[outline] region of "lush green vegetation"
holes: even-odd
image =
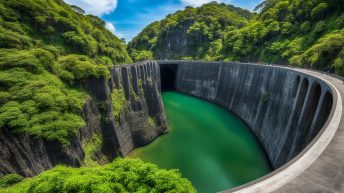
[[[97,160],[104,162],[106,161],[105,156],[100,153],[103,141],[102,137],[100,134],[96,133],[94,133],[92,137],[87,141],[85,142],[84,147],[85,156],[83,164],[85,166],[91,167],[94,166],[98,166],[99,164]],[[98,157],[95,156],[99,155],[98,156]]]
[[[126,102],[125,93],[123,88],[119,88],[121,89],[114,89],[111,94],[113,110],[113,113],[116,121],[118,121],[120,117],[120,113],[121,113],[125,110],[126,106]]]
[[[167,18],[161,21],[152,23],[148,26],[136,37],[128,44],[128,49],[134,61],[140,61],[159,57],[161,50],[169,49],[170,44],[178,44],[182,47],[175,47],[172,51],[174,52],[170,58],[174,59],[187,57],[196,59],[203,58],[207,55],[217,51],[217,45],[221,39],[225,30],[231,28],[240,28],[246,25],[253,16],[253,14],[246,10],[229,5],[213,3],[210,3],[198,8],[186,7],[186,9],[167,16]],[[183,41],[175,42],[176,38],[170,42],[170,38],[176,37],[179,38],[186,36],[185,45],[181,45]],[[185,53],[179,53],[186,47],[186,53],[191,55],[182,55]],[[187,28],[186,31],[182,29]]]
[[[175,170],[164,170],[158,169],[156,165],[145,163],[137,159],[117,159],[113,162],[104,166],[92,167],[83,167],[78,169],[62,166],[58,166],[33,178],[28,178],[23,181],[2,190],[3,193],[31,193],[35,192],[48,193],[79,192],[90,192],[94,193],[115,192],[144,192],[158,193],[162,192],[171,193],[189,193],[196,192],[189,181],[181,176],[179,172]],[[1,178],[0,183],[3,182]]]
[[[11,186],[20,182],[24,179],[23,177],[17,174],[10,174],[5,176],[1,178],[0,179],[0,188],[5,188]]]
[[[69,144],[69,138],[74,135],[85,125],[84,120],[80,116],[85,102],[89,96],[82,88],[82,82],[91,77],[109,77],[108,67],[114,64],[132,62],[127,53],[125,45],[116,37],[104,27],[106,23],[97,17],[90,15],[84,15],[82,9],[65,4],[62,0],[24,0],[8,1],[0,1],[0,128],[7,128],[16,133],[26,133],[49,140],[56,140],[65,144]]]
[[[129,47],[131,54],[144,50],[152,52],[155,58],[165,59],[160,52],[161,48],[169,49],[164,38],[166,38],[166,33],[172,33],[177,30],[174,26],[187,26],[187,36],[193,34],[197,31],[199,37],[203,37],[195,44],[194,55],[188,55],[178,50],[172,50],[178,54],[168,58],[175,59],[193,59],[216,60],[224,60],[229,61],[236,60],[256,62],[266,62],[295,65],[329,71],[334,71],[340,75],[344,75],[344,28],[344,5],[341,0],[267,0],[256,7],[258,13],[252,17],[245,17],[251,14],[244,12],[240,12],[242,17],[232,17],[233,21],[225,23],[225,25],[217,25],[221,21],[221,17],[216,15],[222,15],[224,11],[220,8],[225,6],[222,4],[211,3],[196,9],[192,8],[187,8],[172,15],[161,21],[153,23],[146,28],[131,42]],[[179,17],[191,18],[196,11],[200,16],[195,20],[191,20],[192,25],[185,25]],[[213,22],[209,23],[207,18],[212,18]],[[250,20],[246,23],[243,17]],[[140,58],[133,55],[135,59]],[[184,34],[179,34],[181,38]]]

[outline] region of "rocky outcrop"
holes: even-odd
[[[7,128],[0,128],[0,177],[10,173],[17,173],[24,176],[33,176],[42,172],[58,164],[68,165],[78,167],[82,165],[85,157],[85,144],[91,139],[94,134],[98,134],[102,136],[102,148],[96,152],[95,160],[101,162],[105,160],[96,160],[106,156],[105,163],[118,156],[126,156],[136,147],[144,145],[150,142],[163,133],[167,132],[167,124],[164,109],[160,95],[160,75],[159,66],[155,63],[151,62],[129,65],[113,68],[111,72],[111,78],[108,80],[95,78],[87,81],[85,86],[92,98],[84,105],[83,117],[86,123],[85,127],[80,129],[79,133],[70,140],[70,145],[63,145],[57,142],[52,141],[48,141],[23,134],[16,134],[12,132]],[[126,98],[126,103],[124,109],[120,114],[118,122],[114,117],[111,97],[112,89],[120,88],[124,90]]]
[[[83,114],[86,124],[84,128],[80,129],[80,132],[70,140],[70,145],[63,145],[57,142],[51,141],[47,141],[43,139],[35,138],[29,135],[23,134],[16,134],[12,132],[7,128],[2,128],[0,131],[0,176],[11,173],[17,173],[24,176],[32,176],[44,171],[58,164],[69,165],[79,167],[84,159],[83,142],[92,136],[93,133],[100,129],[100,120],[98,115],[99,113],[98,108],[94,101],[90,100],[86,104],[84,108]]]
[[[195,20],[189,19],[191,20],[186,20],[180,23],[176,26],[172,27],[168,30],[161,33],[162,38],[159,38],[157,44],[158,49],[154,50],[156,56],[160,59],[167,59],[180,58],[184,56],[192,56],[196,47],[204,37],[200,33],[197,37],[197,39],[195,39],[188,34],[187,31],[193,24]]]
[[[131,152],[134,148],[145,145],[153,140],[160,135],[167,132],[167,125],[165,112],[160,93],[160,74],[159,65],[154,62],[147,62],[149,63],[138,64],[112,69],[112,76],[111,89],[124,89],[125,97],[127,101],[125,111],[121,113],[118,122],[115,121],[115,129],[121,152],[124,156]]]
[[[175,86],[176,90],[182,92],[196,96],[216,103],[224,107],[234,113],[247,123],[261,143],[275,169],[286,163],[297,155],[311,142],[321,129],[328,117],[332,107],[332,91],[324,82],[311,76],[287,69],[268,66],[240,63],[235,62],[229,63],[215,62],[211,63],[207,62],[179,61],[159,61],[161,68],[172,65],[177,67]]]

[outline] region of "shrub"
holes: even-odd
[[[45,68],[49,68],[53,61],[54,56],[49,52],[45,50],[41,49],[24,50],[2,49],[0,51],[0,69],[4,70],[5,69],[13,68],[18,67],[24,68],[32,72],[39,72],[43,70]]]
[[[121,113],[125,110],[126,106],[126,102],[125,93],[123,88],[119,88],[121,89],[115,89],[113,90],[111,95],[112,99],[112,103],[114,116],[116,121],[118,121],[120,117],[120,113]]]
[[[153,59],[153,52],[144,50],[140,51],[133,50],[131,53],[131,55],[134,61],[139,62],[137,61],[142,61],[149,60]]]
[[[91,77],[106,78],[108,78],[110,73],[109,72],[108,68],[102,65],[98,65],[91,59],[85,56],[81,55],[76,55],[72,55],[62,56],[58,58],[57,62],[55,63],[53,67],[53,71],[62,79],[71,83],[80,81],[85,80]]]
[[[21,182],[24,178],[21,176],[17,174],[10,174],[5,176],[1,178],[0,179],[0,188],[4,188],[18,183]]]
[[[171,193],[175,192],[182,193],[195,193],[195,190],[187,179],[181,177],[181,174],[176,170],[168,170],[160,169],[155,165],[143,162],[137,159],[123,159],[119,158],[113,162],[104,166],[92,167],[73,168],[62,166],[58,166],[35,177],[24,181],[7,188],[3,189],[2,193],[27,193],[31,192],[52,193],[73,192],[77,193],[86,192],[98,193],[109,192],[145,192],[158,193],[162,192]]]
[[[101,150],[101,148],[103,141],[102,136],[98,134],[93,134],[92,138],[84,144],[84,150],[85,154],[84,163],[85,166],[96,166],[98,165],[97,161],[95,161],[94,157],[96,153],[96,152]]]

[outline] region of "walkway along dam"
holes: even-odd
[[[80,166],[84,158],[83,143],[89,139],[95,131],[103,135],[104,141],[99,156],[104,155],[109,161],[118,156],[126,156],[135,148],[147,144],[159,136],[167,132],[167,125],[164,107],[160,95],[161,91],[174,90],[201,98],[217,104],[232,112],[240,118],[248,125],[263,147],[274,169],[272,173],[247,184],[224,192],[298,192],[302,193],[327,192],[344,192],[344,117],[342,113],[342,96],[344,96],[344,85],[342,80],[319,72],[301,69],[233,62],[171,61],[148,61],[130,65],[116,66],[111,71],[111,78],[107,80],[94,78],[85,82],[85,86],[92,95],[85,107],[83,117],[87,124],[72,140],[69,147],[23,135],[14,135],[5,129],[1,131],[0,139],[0,176],[10,173],[16,172],[25,176],[33,176],[60,163],[75,166]],[[126,102],[126,107],[119,115],[115,116],[111,101],[111,94],[116,90],[123,90]],[[155,120],[156,125],[152,125],[146,121],[151,118]]]

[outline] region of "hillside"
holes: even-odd
[[[120,63],[132,62],[127,53],[125,45],[116,37],[104,27],[105,22],[93,15],[83,15],[80,8],[69,6],[61,0],[19,0],[17,1],[0,1],[0,8],[0,119],[0,128],[7,128],[17,133],[25,133],[50,140],[56,140],[62,143],[68,144],[69,138],[77,133],[78,129],[84,126],[85,122],[80,115],[88,95],[83,89],[78,87],[89,77],[106,77],[110,74],[107,67]]]
[[[206,17],[198,17],[197,22],[191,21],[191,25],[184,25],[184,20],[174,20],[170,23],[171,18],[178,18],[178,15],[187,15],[192,11],[197,10],[199,15],[209,15],[206,8],[211,7],[224,7],[215,3],[211,3],[195,9],[191,8],[176,13],[159,22],[153,23],[143,30],[129,45],[129,50],[134,59],[137,59],[135,50],[142,50],[141,53],[145,54],[157,59],[187,59],[224,60],[228,61],[235,60],[255,62],[267,62],[283,64],[289,64],[329,71],[334,71],[340,75],[344,75],[344,20],[343,3],[339,0],[267,0],[256,7],[259,14],[253,15],[253,19],[246,21],[241,19],[241,17],[235,17],[235,21],[244,21],[237,25],[228,25],[234,22],[228,23],[220,28],[214,28],[212,24],[217,24],[217,22],[207,23]],[[196,40],[192,50],[185,51],[185,47],[189,48],[188,44],[181,43],[180,41],[190,36],[190,32],[200,34],[196,37],[209,37],[207,38],[200,38],[198,42]],[[177,36],[169,36],[169,34],[178,34],[179,40],[175,38]],[[173,42],[180,46],[175,48]],[[184,31],[179,29],[185,27]],[[245,12],[244,15],[251,15]],[[168,23],[167,26],[162,24]]]
[[[224,32],[229,29],[239,29],[246,25],[248,21],[255,15],[246,10],[229,5],[214,3],[209,3],[198,8],[186,7],[185,10],[176,12],[175,14],[169,15],[163,20],[153,23],[148,26],[136,37],[128,44],[128,49],[133,59],[137,61],[153,58],[164,59],[194,58],[196,59],[215,56],[212,60],[217,60],[218,56],[216,56],[217,52],[221,49],[221,40]]]

